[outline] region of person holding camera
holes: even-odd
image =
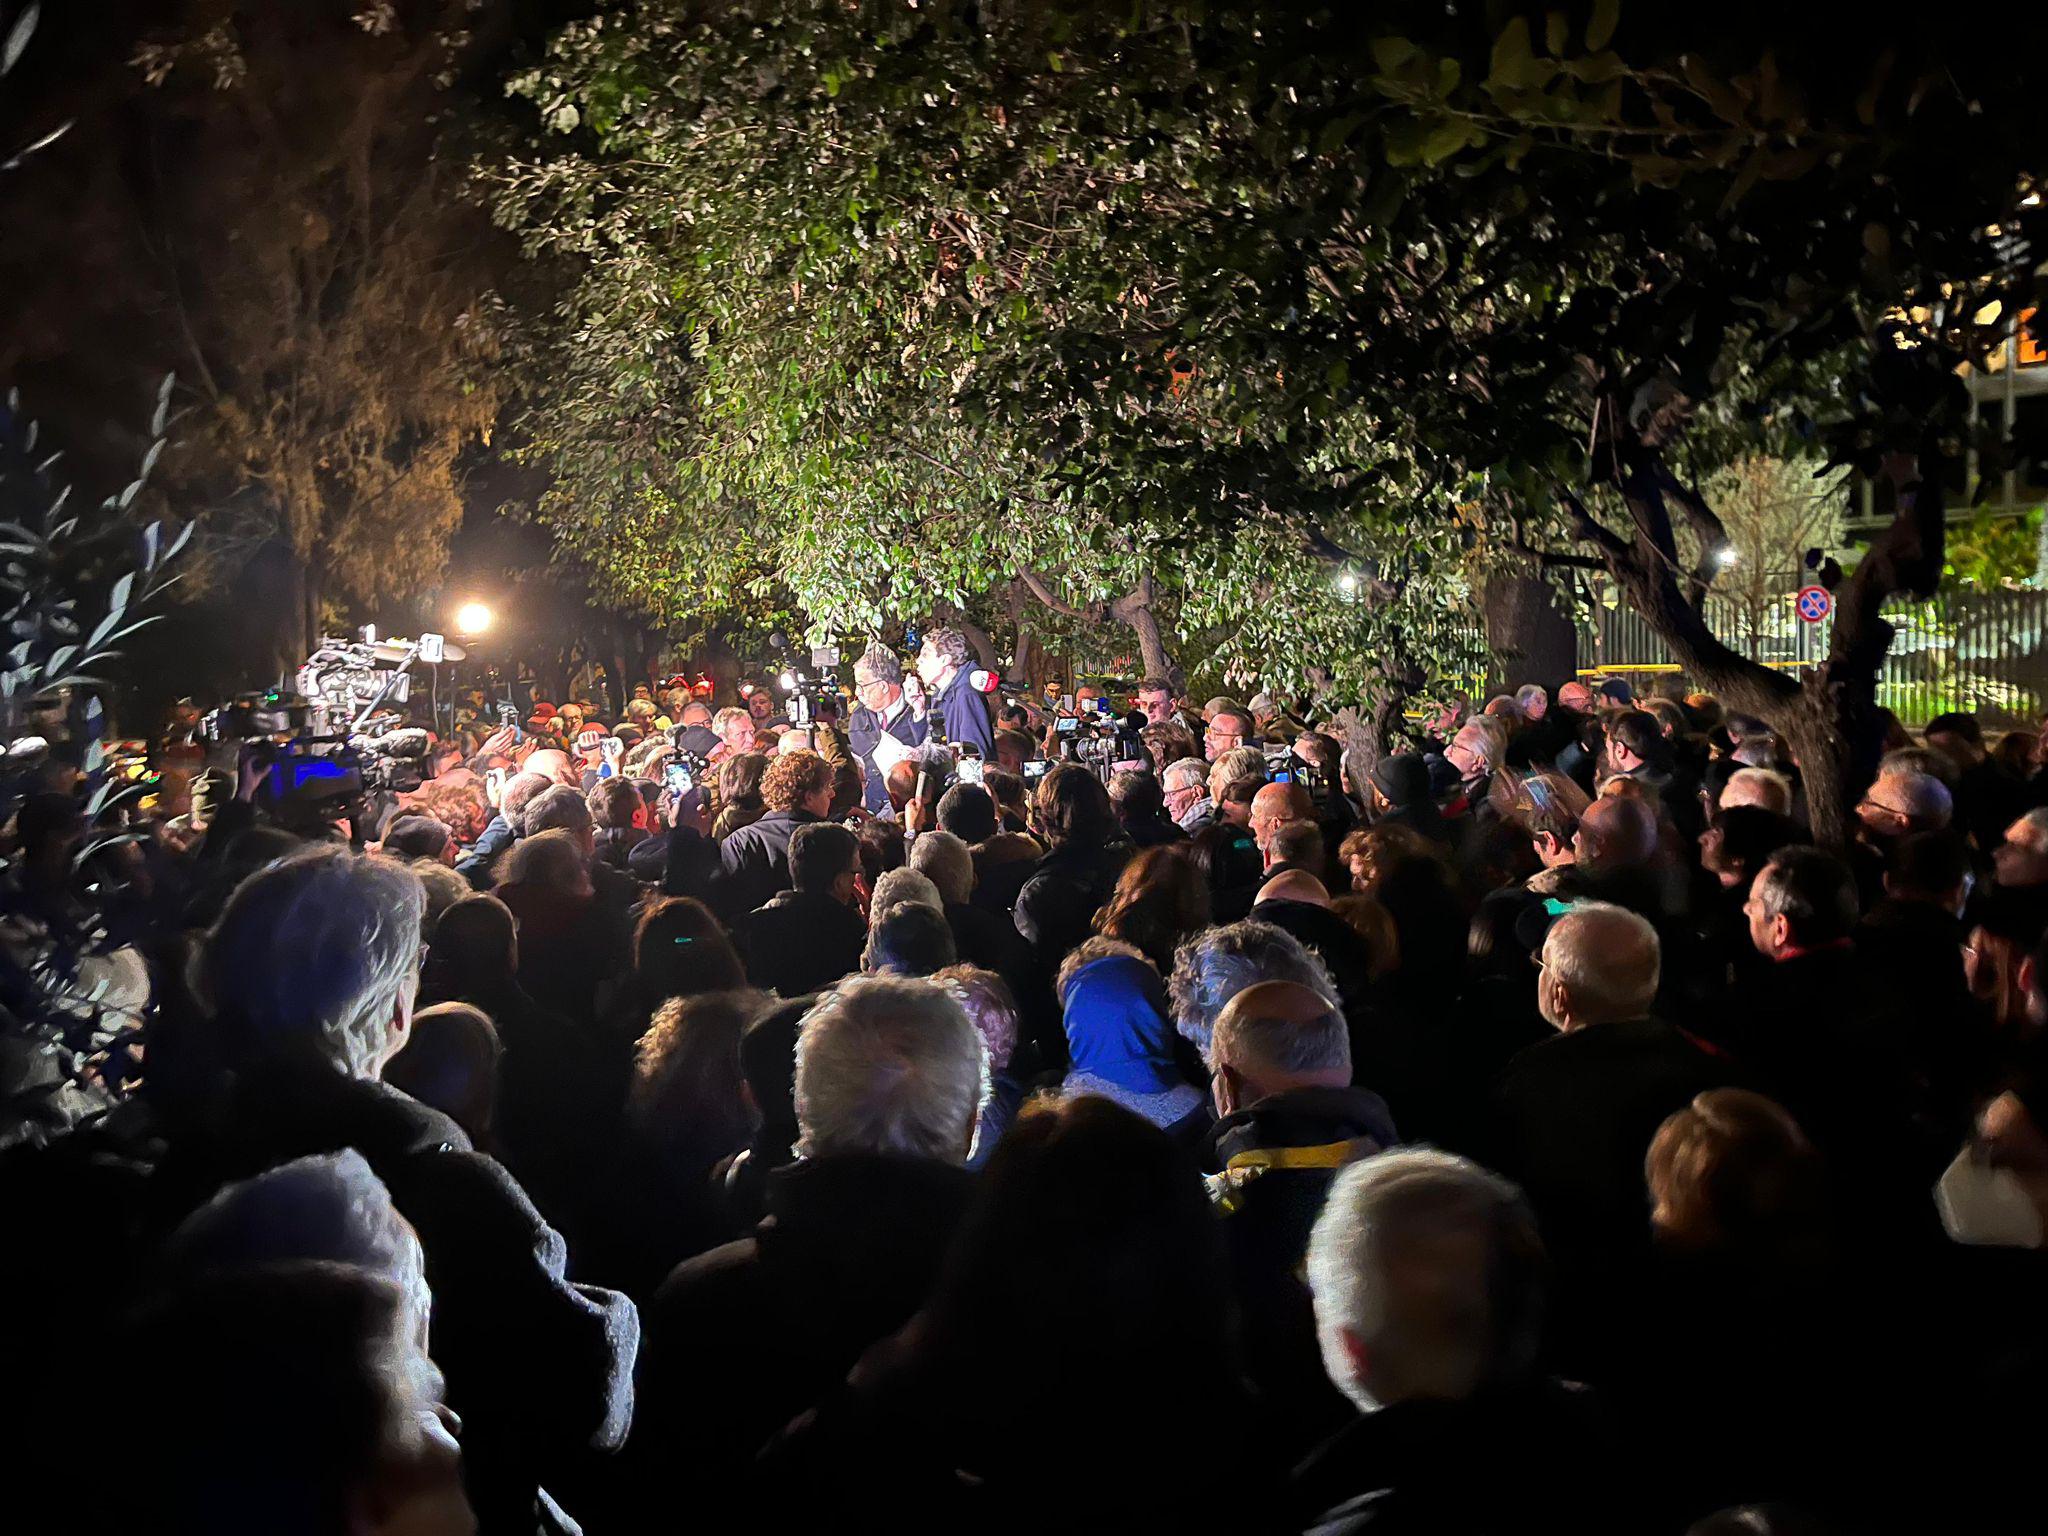
[[[928,721],[915,715],[905,694],[902,661],[894,651],[876,641],[854,663],[854,688],[857,705],[848,722],[849,749],[862,765],[864,780],[864,803],[870,814],[880,814],[891,804],[886,785],[887,771],[910,750],[922,745],[929,735]],[[877,760],[876,751],[885,735],[903,750],[885,749],[883,760]]]
[[[928,633],[917,657],[916,670],[929,691],[943,739],[962,747],[971,746],[985,762],[995,758],[993,727],[987,696],[973,687],[968,668],[969,650],[965,636],[957,629],[941,627]]]

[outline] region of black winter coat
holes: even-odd
[[[429,1350],[447,1378],[449,1404],[464,1420],[465,1475],[482,1529],[532,1529],[537,1484],[571,1479],[583,1452],[618,1448],[633,1416],[631,1376],[641,1336],[634,1303],[615,1292],[567,1282],[566,1248],[501,1164],[472,1150],[464,1133],[449,1118],[382,1083],[346,1077],[321,1063],[248,1072],[229,1094],[209,1128],[177,1136],[154,1181],[165,1219],[176,1221],[223,1185],[303,1156],[352,1148],[362,1154],[420,1237],[434,1299]]]
[[[675,1489],[688,1487],[694,1524],[703,1529],[737,1529],[747,1515],[738,1502],[756,1451],[789,1422],[836,1386],[870,1345],[901,1328],[926,1300],[974,1183],[960,1166],[898,1156],[843,1154],[795,1163],[767,1176],[769,1215],[751,1236],[691,1259],[674,1270],[647,1308],[648,1343],[639,1378],[640,1410],[628,1456],[630,1493],[649,1528],[674,1518]]]
[[[689,895],[705,901],[724,922],[731,925],[791,886],[787,848],[797,828],[820,819],[801,809],[769,811],[759,819],[728,834],[722,843],[713,843],[691,828],[676,828],[670,832],[663,890],[668,895]]]
[[[1648,1204],[1643,1171],[1644,1156],[1663,1119],[1727,1077],[1726,1068],[1685,1035],[1662,1022],[1646,1019],[1588,1025],[1529,1046],[1510,1061],[1500,1082],[1497,1165],[1523,1185],[1560,1263],[1621,1250],[1639,1252],[1648,1239]]]
[[[1014,909],[1015,928],[1030,945],[1041,968],[1053,972],[1069,952],[1092,935],[1094,914],[1109,898],[1133,848],[1120,841],[1106,846],[1063,845],[1045,854],[1019,892]]]
[[[859,969],[868,931],[858,911],[822,892],[802,892],[785,889],[741,919],[735,930],[745,953],[749,981],[784,998],[799,997],[830,986]]]
[[[1604,1409],[1583,1389],[1548,1381],[1492,1390],[1466,1401],[1421,1400],[1394,1404],[1357,1419],[1296,1469],[1293,1488],[1298,1528],[1322,1536],[1504,1536],[1509,1533],[1561,1527],[1583,1536],[1637,1529],[1629,1468],[1621,1464],[1616,1436]]]
[[[1370,950],[1365,940],[1338,915],[1325,906],[1290,900],[1269,900],[1252,905],[1248,915],[1254,920],[1267,923],[1290,934],[1319,956],[1330,971],[1348,1013],[1364,1009],[1371,993]]]
[[[1219,1121],[1209,1132],[1201,1152],[1202,1167],[1213,1175],[1241,1315],[1243,1357],[1286,1449],[1298,1456],[1341,1426],[1348,1414],[1346,1402],[1330,1384],[1323,1365],[1310,1295],[1302,1273],[1309,1237],[1338,1169],[1393,1145],[1398,1135],[1384,1101],[1364,1089],[1303,1087],[1274,1094]]]

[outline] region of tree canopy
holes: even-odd
[[[259,551],[290,573],[291,592],[275,591],[283,659],[297,661],[326,599],[368,605],[436,583],[462,515],[465,462],[488,440],[505,398],[493,288],[510,252],[466,182],[478,119],[457,82],[477,46],[466,0],[256,6],[189,2],[148,12],[53,18],[42,97],[78,124],[7,184],[9,320],[0,331],[0,370],[58,423],[99,424],[109,397],[146,399],[140,385],[175,369],[179,385],[155,499],[201,527],[193,548],[193,585],[225,588]]]
[[[1473,626],[1467,596],[1490,562],[1603,565],[1702,676],[1763,713],[1791,709],[1799,685],[1753,668],[1709,632],[1698,610],[1724,530],[1698,485],[1742,454],[1799,442],[1901,513],[1844,601],[1847,674],[1884,651],[1877,605],[1939,576],[1939,465],[1960,457],[1965,410],[1957,366],[1994,348],[2034,289],[2041,128],[2020,81],[1974,45],[1757,7],[1673,17],[1647,8],[1377,7],[1369,23],[1325,5],[752,1],[734,6],[643,0],[564,31],[544,66],[514,80],[554,136],[550,149],[497,170],[499,216],[578,275],[555,332],[531,443],[559,477],[543,510],[570,539],[609,552],[612,583],[661,612],[738,600],[776,580],[825,628],[863,628],[1016,581],[1070,609],[1150,593],[1177,632],[1270,679],[1319,663],[1354,695],[1390,672],[1459,666]]]

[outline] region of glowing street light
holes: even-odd
[[[489,607],[479,602],[469,602],[460,608],[455,617],[457,631],[468,636],[482,633],[489,629],[493,621],[493,614]]]
[[[1731,567],[1737,563],[1739,559],[1738,551],[1732,546],[1725,545],[1714,552],[1714,563],[1719,567],[1725,569]]]

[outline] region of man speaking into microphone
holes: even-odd
[[[878,815],[889,803],[885,783],[888,770],[928,738],[928,723],[914,714],[904,692],[902,662],[894,651],[876,641],[854,663],[854,685],[857,707],[848,720],[849,749],[862,763],[865,776],[865,807]]]
[[[995,759],[992,718],[987,693],[975,687],[968,666],[969,648],[963,633],[953,628],[938,628],[927,633],[917,658],[916,669],[932,696],[932,716],[937,720],[944,739],[961,746],[972,746],[985,761]],[[983,673],[979,675],[993,684],[992,674]]]

